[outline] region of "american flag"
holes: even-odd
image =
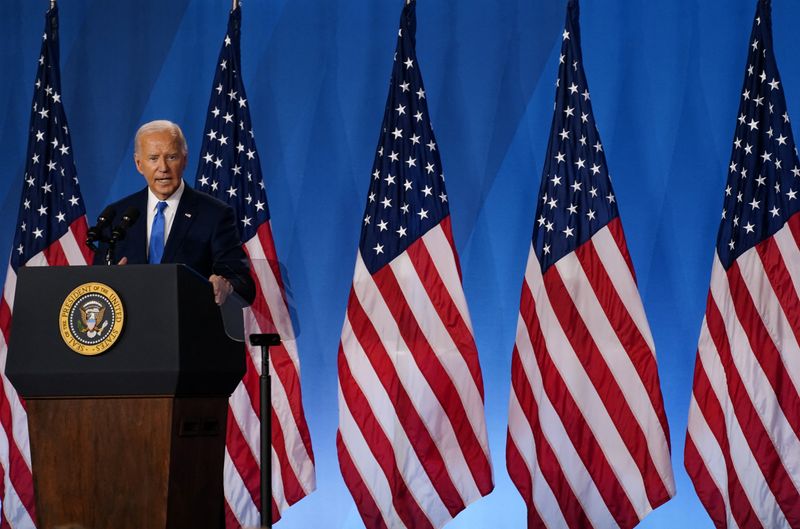
[[[770,1],[760,0],[756,8],[719,229],[705,314],[698,345],[685,451],[685,465],[701,500],[717,528],[800,528],[800,294],[800,217],[796,214],[800,208],[800,166],[772,45]]]
[[[482,378],[451,228],[448,201],[438,147],[429,120],[428,106],[415,50],[416,6],[413,0],[403,7],[391,80],[363,221],[358,254],[338,354],[339,394],[339,423],[337,447],[342,474],[367,528],[439,528],[475,500],[491,492],[493,485],[485,422]]]
[[[569,0],[563,34],[552,126],[544,167],[530,251],[521,294],[520,313],[512,359],[512,383],[506,456],[509,473],[528,507],[528,528],[630,528],[676,493],[670,458],[669,434],[659,384],[653,340],[643,308],[625,239],[602,145],[595,122],[581,54],[578,1]]]
[[[310,437],[302,405],[297,347],[272,234],[266,194],[249,112],[249,105],[242,79],[240,43],[241,10],[238,6],[230,13],[227,30],[218,59],[209,106],[195,187],[228,203],[234,208],[245,250],[250,258],[256,281],[257,295],[253,304],[245,310],[245,334],[275,332],[281,335],[282,345],[270,348],[270,372],[272,380],[272,444],[272,520],[279,521],[281,512],[315,489],[315,466]],[[226,527],[258,526],[260,518],[260,404],[259,400],[260,350],[247,344],[247,373],[230,398],[224,468],[225,509]]]
[[[0,364],[5,370],[7,350],[18,268],[25,266],[84,265],[91,261],[91,251],[85,246],[87,222],[73,157],[68,126],[62,100],[59,59],[58,11],[54,5],[45,15],[45,27],[34,87],[25,171],[18,220],[0,308]],[[0,379],[0,461],[4,473],[1,494],[3,517],[0,528],[35,528],[35,512],[26,413],[18,395],[3,373]]]

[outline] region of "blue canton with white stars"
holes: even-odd
[[[58,11],[56,5],[45,14],[45,30],[37,69],[29,131],[28,147],[21,201],[11,257],[11,265],[15,271],[30,259],[64,235],[75,220],[86,214],[79,186],[71,145],[68,126],[61,98],[61,90],[59,58]]]
[[[367,269],[373,274],[404,251],[413,243],[450,214],[439,153],[430,122],[425,92],[415,49],[416,4],[413,0],[404,6],[401,17],[392,75],[377,153],[375,158],[360,240],[360,252]]]
[[[543,273],[560,259],[577,248],[618,215],[616,201],[611,184],[602,144],[595,124],[587,82],[583,67],[580,43],[578,1],[571,0],[568,5],[565,28],[563,32],[553,121],[543,172],[532,242]]]
[[[717,252],[723,266],[728,269],[738,256],[778,231],[792,215],[800,209],[800,167],[788,115],[784,93],[772,47],[771,10],[769,1],[761,0],[758,4],[751,35],[747,64],[728,175],[721,221],[717,242]]]
[[[259,158],[256,148],[246,94],[241,76],[240,45],[241,8],[237,7],[230,13],[227,30],[218,59],[201,149],[195,184],[195,188],[226,202],[234,208],[242,241],[247,241],[256,235],[257,227],[269,220],[269,214]]]

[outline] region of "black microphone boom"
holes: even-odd
[[[139,217],[140,213],[138,209],[132,206],[131,206],[124,213],[118,226],[112,229],[112,233],[111,242],[116,242],[124,239],[127,231],[136,221]]]
[[[102,232],[105,227],[109,224],[116,214],[116,209],[112,206],[107,206],[98,216],[96,225],[92,227],[88,230],[86,243],[89,247],[94,249],[93,243],[101,240]]]

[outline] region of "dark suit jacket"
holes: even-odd
[[[205,277],[215,274],[225,277],[232,285],[235,291],[249,304],[255,299],[255,288],[237,228],[233,209],[223,202],[204,193],[196,191],[185,184],[184,189],[164,250],[161,263],[184,263]],[[110,225],[117,226],[123,214],[131,207],[135,207],[141,215],[137,222],[129,229],[124,239],[117,243],[115,253],[116,261],[127,256],[129,264],[147,264],[147,218],[146,213],[148,196],[147,187],[140,191],[124,198],[113,204],[117,214]],[[103,264],[107,246],[101,243],[99,251],[95,255],[94,264]]]

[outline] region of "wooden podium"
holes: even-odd
[[[27,405],[38,526],[46,528],[76,522],[90,529],[219,529],[223,519],[222,475],[228,398],[245,372],[244,345],[227,338],[209,283],[184,265],[137,265],[120,267],[69,267],[23,268],[19,271],[6,373]],[[61,331],[70,295],[78,286],[99,283],[110,287],[118,296],[124,312],[124,323],[116,343],[100,354],[86,356],[69,349]],[[84,329],[91,318],[79,306],[72,310],[75,326]],[[99,316],[109,320],[108,310]]]

